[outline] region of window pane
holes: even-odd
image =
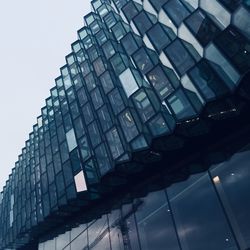
[[[168,192],[172,209],[173,215],[175,219],[177,230],[183,250],[198,250],[202,249],[206,250],[217,249],[229,249],[236,250],[237,248],[234,239],[224,215],[215,191],[209,178],[208,174],[199,174],[191,177],[186,181],[175,184],[168,188]]]

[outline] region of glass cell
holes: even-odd
[[[62,166],[63,173],[64,175],[65,185],[67,186],[72,183],[73,179],[72,168],[70,161],[66,161]]]
[[[234,250],[238,249],[231,231],[219,202],[217,195],[207,174],[199,174],[191,177],[186,181],[175,184],[168,188],[168,192],[172,210],[176,225],[178,234],[182,248],[185,250],[198,250],[202,249],[206,250],[217,249],[230,249]]]
[[[147,15],[145,11],[142,11],[133,19],[134,23],[141,35],[144,35],[147,30],[151,28],[153,24],[151,20],[148,15]]]
[[[169,44],[170,44],[171,40],[175,38],[175,36],[173,32],[169,29],[166,27],[165,27],[159,23],[156,23],[147,33],[152,43],[157,50],[160,51]],[[168,34],[169,32],[169,36]]]
[[[110,99],[111,106],[115,114],[116,114],[123,110],[125,106],[124,105],[123,99],[122,98],[117,88],[115,88],[111,93],[110,91],[109,97],[109,101]]]
[[[81,106],[85,104],[86,103],[88,99],[87,98],[85,89],[83,88],[84,87],[80,88],[77,92],[78,99]]]
[[[144,91],[140,91],[139,93],[132,97],[134,101],[139,114],[143,121],[144,122],[145,122],[152,117],[155,113],[155,112],[151,103],[148,97]]]
[[[129,28],[127,26],[126,27],[124,23],[118,22],[117,24],[112,27],[112,31],[117,41],[118,41],[128,32]]]
[[[111,163],[110,163],[107,151],[104,145],[105,144],[102,144],[96,148],[95,153],[96,158],[98,163],[100,174],[103,175],[107,173],[111,168]]]
[[[103,19],[108,29],[111,29],[113,25],[114,26],[117,22],[117,21],[113,12],[108,13],[107,15],[105,15]]]
[[[207,100],[215,98],[216,96],[220,96],[224,94],[229,90],[225,84],[217,75],[212,68],[206,61],[203,60],[196,65],[189,73],[192,79],[196,86],[199,90],[205,97]]]
[[[134,61],[137,66],[138,69],[144,74],[145,74],[154,67],[153,61],[152,60],[149,55],[149,53],[144,49],[146,48],[141,48],[135,52],[132,57]]]
[[[74,120],[75,130],[77,139],[78,138],[79,138],[86,133],[85,132],[83,125],[82,118],[83,117],[78,117],[78,118]]]
[[[126,67],[125,62],[123,60],[122,56],[118,54],[115,54],[110,60],[111,64],[113,68],[113,69],[117,75],[121,74],[125,69]]]
[[[174,91],[174,87],[173,86],[167,77],[166,74],[160,66],[156,66],[154,69],[149,72],[147,76],[148,76],[149,81],[157,92],[157,93],[161,99],[162,100],[172,93]]]
[[[105,73],[100,76],[100,78],[101,84],[106,95],[110,90],[112,90],[114,87],[113,81],[109,72],[107,70]]]
[[[180,41],[180,40],[177,39],[165,49],[165,51],[167,55],[173,64],[175,68],[176,71],[181,75],[182,75],[194,65],[195,63],[194,59],[191,56],[187,50]]]
[[[66,162],[64,161],[68,160],[69,156],[69,150],[68,145],[66,141],[64,141],[60,146],[60,150],[61,158],[62,162]]]
[[[93,74],[94,73],[91,73],[89,74],[85,77],[84,78],[88,91],[90,91],[96,87],[96,80]]]
[[[116,159],[124,153],[124,151],[122,143],[118,132],[116,128],[114,128],[109,131],[109,132],[106,133],[107,142],[108,142],[111,153],[114,159]]]
[[[163,115],[159,114],[149,122],[149,126],[151,131],[154,136],[158,136],[164,134],[166,134],[170,132],[170,130],[165,120],[162,116]]]
[[[108,38],[104,30],[101,30],[95,35],[98,43],[100,45],[104,44],[108,39]]]
[[[249,10],[246,9],[241,6],[235,13],[233,17],[233,23],[249,40],[250,38],[250,15]],[[249,2],[248,5],[249,6],[250,6]]]
[[[131,1],[129,2],[124,6],[123,6],[122,10],[125,16],[129,22],[136,16],[141,8],[139,10],[139,4],[138,6],[135,2]]]
[[[110,116],[110,112],[107,107],[106,105],[104,106],[100,109],[98,111],[98,115],[102,128],[104,132],[111,128],[112,124],[113,124],[112,120]]]
[[[128,55],[132,55],[139,47],[132,33],[130,33],[126,34],[121,40],[121,43],[123,46],[125,50]]]
[[[178,119],[183,119],[194,116],[196,114],[195,111],[190,102],[185,95],[182,90],[179,90],[174,93],[174,94],[167,98],[167,102],[168,102],[171,108]]]
[[[77,148],[77,144],[75,134],[74,129],[69,130],[66,134],[66,138],[68,146],[69,152],[72,151],[76,146]]]
[[[125,137],[128,142],[130,141],[138,135],[138,133],[139,133],[133,117],[131,113],[127,110],[126,111],[120,114],[119,118]]]
[[[79,147],[83,161],[84,161],[90,157],[90,154],[91,150],[88,143],[86,136],[82,137],[79,141]]]
[[[183,21],[189,14],[189,12],[187,8],[180,2],[182,1],[176,0],[169,0],[163,7],[166,12],[172,20],[176,25],[177,26],[179,26]]]
[[[88,161],[88,162],[84,164],[84,171],[87,178],[88,184],[93,184],[98,183],[99,179],[99,174],[98,174],[95,166],[92,160]]]
[[[82,111],[84,118],[86,124],[88,124],[93,121],[94,118],[93,113],[91,107],[89,103],[86,104],[86,105],[82,107]]]
[[[104,52],[106,58],[108,59],[114,55],[116,51],[115,50],[113,45],[111,41],[107,41],[106,43],[102,45],[102,48]]]
[[[188,17],[185,21],[185,22],[189,28],[193,33],[202,46],[205,46],[217,36],[220,31],[218,27],[207,17],[205,13],[204,14],[201,10],[197,10]]]
[[[97,88],[95,88],[91,93],[91,99],[95,109],[97,109],[101,107],[103,105],[103,101],[102,96],[99,89]]]
[[[88,126],[89,137],[90,137],[92,145],[93,145],[93,147],[97,146],[101,141],[101,137],[100,134],[99,129],[96,122],[94,122],[89,125]]]
[[[86,75],[90,73],[91,70],[89,61],[87,60],[84,61],[84,62],[80,64],[81,71],[83,76],[85,77]]]
[[[64,195],[65,191],[65,187],[63,173],[61,172],[59,172],[56,176],[55,180],[56,184],[58,197],[62,197],[60,196]]]
[[[98,76],[99,76],[105,71],[106,67],[102,59],[101,58],[100,56],[98,59],[93,62],[93,64],[95,71],[97,75]]]

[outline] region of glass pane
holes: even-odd
[[[169,16],[176,25],[179,26],[183,21],[189,14],[189,12],[186,8],[181,2],[182,1],[176,0],[170,0],[164,5],[164,9],[168,14]]]
[[[166,48],[165,51],[170,60],[173,64],[177,72],[179,72],[181,76],[182,75],[195,64],[195,61],[194,60],[190,55],[187,50],[180,41],[181,40],[176,40]]]
[[[206,250],[217,249],[230,249],[234,250],[238,249],[236,245],[228,224],[215,191],[209,178],[208,174],[199,174],[191,177],[186,181],[175,184],[168,188],[168,192],[172,210],[181,244],[183,250],[198,250],[202,249]]]
[[[224,206],[226,212],[235,232],[236,236],[238,237],[241,249],[247,249],[247,247],[250,247],[250,231],[249,227],[250,221],[250,195],[249,191],[250,185],[249,181],[250,175],[249,163],[250,151],[250,147],[248,146],[239,152],[234,155],[227,161],[218,165],[213,167],[211,171],[214,183]]]
[[[136,217],[138,225],[138,228],[142,250],[143,249],[155,250],[153,249],[162,250],[170,249],[173,250],[180,250],[178,243],[176,234],[174,229],[174,225],[171,216],[170,207],[169,209],[164,191],[160,191],[158,192],[150,193],[145,199],[141,199],[142,203],[139,207],[136,213]]]

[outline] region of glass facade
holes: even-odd
[[[151,192],[144,197],[136,198],[129,204],[124,204],[90,223],[81,225],[53,239],[53,248],[50,241],[42,242],[38,245],[40,250],[74,249],[75,250],[88,249],[99,249],[118,250],[123,249],[140,250],[162,250],[169,249],[178,250],[205,249],[209,250],[234,249],[248,249],[250,245],[250,236],[249,229],[250,217],[249,210],[250,202],[249,191],[250,185],[248,180],[250,176],[249,162],[250,152],[250,145],[235,154],[228,160],[219,164],[212,165],[209,171],[190,176],[187,180],[176,183],[167,188],[157,191]]]
[[[175,249],[249,249],[248,194],[248,147],[239,152],[240,148],[249,144],[249,109],[250,91],[249,87],[250,53],[250,1],[195,0],[91,0],[93,11],[84,17],[85,26],[78,31],[78,39],[71,45],[72,50],[60,72],[32,131],[0,195],[0,249],[13,248],[36,249],[40,240],[39,249],[144,249],[148,250]]]

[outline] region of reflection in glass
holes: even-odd
[[[194,250],[229,249],[236,250],[238,249],[231,231],[226,219],[215,191],[209,178],[208,174],[199,174],[190,177],[187,181],[178,183],[173,185],[167,189],[172,209],[173,214],[176,224],[178,234],[183,250]]]

